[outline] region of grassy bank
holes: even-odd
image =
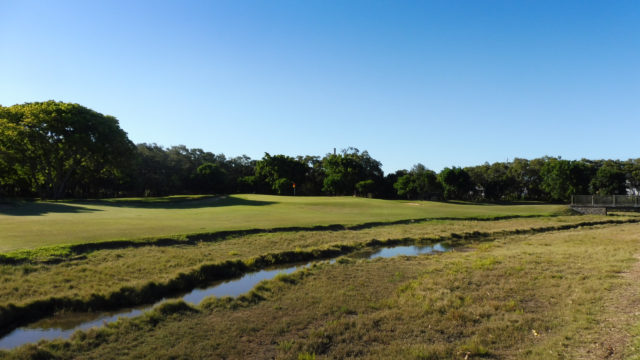
[[[190,246],[152,247],[97,251],[85,257],[55,264],[0,265],[1,280],[0,287],[0,327],[6,331],[17,325],[49,315],[58,310],[110,309],[146,303],[214,281],[231,277],[242,272],[270,265],[333,256],[367,246],[443,241],[456,242],[500,236],[509,233],[538,232],[587,226],[618,221],[595,216],[589,217],[566,216],[549,218],[515,219],[485,222],[471,221],[439,221],[346,231],[286,233],[270,233],[234,238],[219,242],[197,244]]]
[[[545,233],[507,236],[469,246],[469,251],[411,258],[367,260],[346,260],[320,266],[259,285],[251,294],[237,300],[212,300],[197,308],[176,304],[170,304],[140,318],[125,320],[104,329],[79,333],[68,343],[56,342],[24,347],[10,355],[17,359],[35,355],[65,358],[162,358],[180,357],[207,358],[345,358],[349,357],[422,359],[481,358],[547,359],[552,358],[624,358],[630,355],[633,340],[626,334],[639,319],[631,304],[638,304],[640,300],[636,284],[640,274],[636,254],[640,254],[640,224],[623,224]]]
[[[164,237],[177,234],[212,232],[232,230],[338,224],[349,225],[381,221],[391,221],[416,218],[448,218],[546,215],[555,214],[566,210],[566,206],[537,204],[519,205],[486,205],[453,203],[393,201],[347,197],[291,197],[260,195],[236,195],[227,197],[128,199],[113,199],[106,201],[60,202],[25,202],[13,204],[3,204],[0,208],[0,252],[35,248],[51,245],[84,243],[107,240]]]
[[[345,231],[314,231],[258,234],[238,237],[216,242],[200,242],[189,245],[160,247],[154,246],[96,251],[58,263],[0,264],[0,306],[13,303],[18,305],[47,298],[53,295],[75,298],[85,298],[94,294],[106,294],[124,286],[135,287],[152,282],[166,282],[182,273],[207,263],[217,263],[229,260],[245,260],[268,253],[275,253],[299,249],[304,250],[340,245],[356,246],[375,239],[385,241],[391,239],[411,241],[434,241],[438,239],[476,233],[488,234],[506,231],[526,231],[532,229],[599,222],[612,220],[599,216],[581,217],[568,216],[550,218],[512,219],[487,222],[467,221],[437,221],[414,224],[396,225]]]

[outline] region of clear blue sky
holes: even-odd
[[[116,117],[133,142],[154,142],[164,146],[181,144],[231,156],[244,154],[260,159],[264,152],[292,155],[319,155],[350,146],[369,151],[388,173],[421,162],[430,169],[545,156],[628,159],[640,156],[640,1],[353,1],[61,1],[0,0],[0,104],[5,106],[32,101],[56,100],[77,103]]]

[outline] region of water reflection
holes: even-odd
[[[24,344],[37,342],[41,340],[51,340],[60,338],[67,339],[77,330],[86,330],[116,321],[120,318],[129,318],[138,316],[167,300],[163,299],[150,306],[126,309],[113,312],[85,313],[63,313],[17,329],[0,339],[0,349],[10,349]],[[247,274],[235,279],[215,283],[204,289],[195,289],[181,297],[174,298],[196,305],[200,303],[204,298],[212,296],[220,297],[227,296],[235,297],[248,292],[260,282],[264,280],[272,279],[281,273],[290,274],[316,262],[309,262],[283,267],[274,267]],[[432,246],[407,246],[385,247],[376,249],[372,252],[361,252],[353,257],[374,259],[379,258],[388,258],[398,256],[414,256],[451,250],[439,243]]]
[[[423,254],[430,254],[436,252],[443,252],[449,250],[445,247],[439,243],[432,246],[404,246],[390,247],[382,248],[375,252],[369,256],[370,259],[379,258],[387,258],[397,256],[415,256]]]

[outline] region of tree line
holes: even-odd
[[[0,107],[0,195],[4,197],[38,197],[48,199],[71,198],[93,198],[129,196],[156,196],[180,194],[225,193],[257,193],[287,195],[299,195],[349,195],[396,199],[493,201],[539,200],[544,201],[567,201],[573,194],[636,194],[640,188],[640,159],[621,160],[567,160],[551,156],[530,160],[524,159],[467,167],[449,167],[437,173],[418,163],[409,170],[401,170],[385,175],[379,162],[366,151],[350,148],[320,156],[291,156],[265,153],[261,159],[255,160],[247,156],[231,157],[181,145],[166,148],[155,144],[133,144],[114,117],[106,116],[77,104],[50,101]]]

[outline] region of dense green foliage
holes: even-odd
[[[452,168],[445,168],[439,175],[439,180],[443,187],[443,194],[446,199],[465,199],[469,197],[473,189],[473,184],[470,175],[464,169],[454,167]]]
[[[103,115],[79,105],[49,101],[0,108],[0,196],[55,198],[98,198],[122,196],[160,196],[174,194],[219,193],[254,193],[288,195],[300,195],[353,195],[386,198],[445,200],[502,201],[528,200],[551,201],[568,201],[573,194],[596,194],[601,195],[637,193],[640,188],[640,159],[621,160],[566,160],[550,157],[529,160],[517,158],[510,162],[499,162],[463,168],[445,168],[438,174],[417,163],[411,171],[403,170],[385,175],[381,169],[382,164],[367,153],[351,147],[323,157],[310,155],[293,157],[281,154],[273,155],[266,153],[260,161],[244,156],[231,158],[182,145],[165,148],[159,145],[142,143],[134,147],[114,117]]]
[[[371,181],[380,183],[383,177],[383,173],[381,169],[381,163],[370,157],[367,151],[360,153],[358,149],[352,148],[342,150],[342,154],[331,154],[326,156],[323,160],[323,165],[326,177],[324,178],[322,190],[328,194],[333,195],[356,195],[357,191],[356,185],[360,183],[360,191],[373,192],[374,186]],[[362,183],[360,182],[370,180],[370,182]]]
[[[305,179],[307,167],[304,163],[291,157],[283,155],[278,155],[272,156],[266,152],[263,159],[257,162],[255,168],[255,174],[259,181],[262,181],[269,185],[270,190],[280,195],[289,195],[293,193],[293,183],[303,183]]]
[[[118,188],[122,167],[132,157],[133,145],[114,117],[103,115],[79,105],[50,101],[42,103],[33,103],[0,108],[0,167],[2,174],[0,181],[6,192],[33,192],[42,197],[59,198],[65,196],[67,188],[73,187],[84,190],[100,188]]]
[[[399,196],[411,199],[434,200],[439,200],[443,192],[443,188],[441,183],[438,180],[436,173],[427,169],[422,164],[418,164],[413,167],[411,171],[397,179],[399,180],[394,185],[398,192]]]

